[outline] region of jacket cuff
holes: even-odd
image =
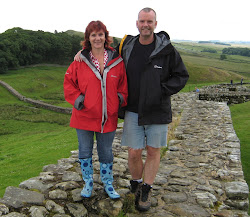
[[[82,95],[78,95],[80,96],[75,100],[74,107],[75,108],[78,110],[79,110],[83,109],[84,105],[83,104],[85,96],[81,94]]]
[[[118,93],[119,103],[120,101],[119,106],[121,106],[123,104],[124,100],[123,95],[120,93]]]

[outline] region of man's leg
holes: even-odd
[[[142,149],[135,149],[129,148],[128,153],[128,164],[130,172],[131,175],[133,180],[137,180],[142,178],[143,170],[142,152]]]
[[[145,162],[144,171],[144,182],[148,184],[148,185],[152,185],[154,181],[159,168],[160,160],[160,148],[155,148],[148,146],[147,147],[147,157]]]
[[[144,167],[143,175],[144,177],[144,184],[140,186],[140,188],[138,192],[138,202],[137,209],[141,211],[146,211],[150,209],[151,205],[151,198],[152,190],[151,192],[152,187],[151,185],[153,184],[157,173],[159,168],[160,160],[160,148],[166,146],[167,134],[167,124],[157,125],[159,124],[156,125],[147,125],[143,127],[145,127],[146,143],[147,155]]]
[[[136,204],[137,209],[141,211],[146,211],[150,209],[151,205],[151,198],[152,190],[151,192],[152,185],[155,179],[156,175],[157,174],[160,162],[160,148],[155,148],[148,146],[147,147],[147,155],[144,167],[143,173],[144,179],[144,184],[140,185],[137,195]]]
[[[122,139],[121,144],[123,146],[127,146],[129,147],[128,154],[128,164],[130,172],[132,176],[132,178],[130,181],[130,188],[131,192],[136,194],[139,185],[142,181],[143,168],[142,153],[143,148],[144,150],[145,144],[145,136],[144,127],[138,125],[138,114],[136,113],[126,111],[125,115],[123,131]]]

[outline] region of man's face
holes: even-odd
[[[155,13],[153,11],[147,12],[141,11],[139,14],[138,19],[136,23],[136,24],[141,36],[146,37],[148,37],[152,35],[157,25],[156,16],[155,18]]]

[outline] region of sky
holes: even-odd
[[[48,32],[73,30],[84,32],[88,23],[94,20],[101,20],[106,26],[111,36],[122,38],[126,34],[137,35],[136,21],[138,17],[138,12],[145,7],[151,7],[156,11],[158,25],[154,32],[166,31],[172,40],[183,40],[204,41],[208,40],[231,41],[250,41],[250,20],[249,16],[250,0],[238,0],[236,1],[222,0],[128,0],[54,0],[5,0],[0,2],[0,33],[12,28],[17,27],[35,31],[40,30]]]

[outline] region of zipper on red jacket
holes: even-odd
[[[106,88],[106,81],[107,75],[110,70],[111,69],[117,65],[123,60],[121,57],[116,60],[116,61],[104,68],[104,70],[102,76],[101,75],[97,69],[96,69],[94,65],[93,66],[85,56],[81,54],[81,57],[83,60],[89,67],[100,81],[101,82],[102,100],[102,116],[101,129],[101,133],[103,133],[105,124],[106,124],[108,118],[107,111],[107,105]]]

